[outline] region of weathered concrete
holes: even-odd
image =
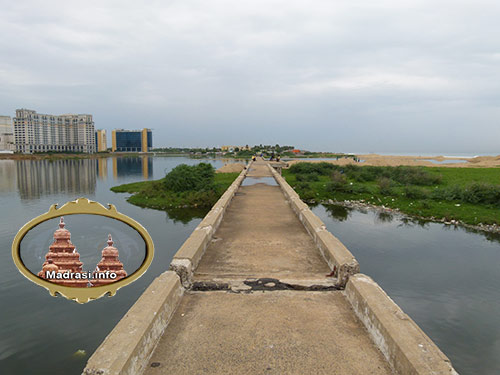
[[[256,278],[269,277],[280,279],[311,279],[326,280],[325,275],[329,274],[330,270],[322,258],[313,240],[308,234],[285,200],[279,187],[260,184],[248,186],[241,186],[225,214],[225,217],[194,273],[194,281],[242,277]]]
[[[339,291],[325,292],[275,291],[271,292],[254,292],[250,294],[240,294],[221,292],[188,292],[184,297],[176,313],[147,366],[146,375],[167,374],[357,374],[390,374],[391,370],[380,352],[372,342],[363,327],[355,317],[349,304]]]
[[[184,243],[174,256],[169,268],[178,274],[181,280],[182,285],[186,288],[190,288],[192,281],[192,272],[197,266],[212,238],[223,218],[225,212],[235,194],[249,170],[252,163],[251,161],[248,165],[240,174],[216,203],[202,221]]]
[[[142,373],[153,351],[170,320],[182,297],[184,290],[176,273],[167,271],[155,279],[107,337],[90,358],[83,372],[86,375],[134,375]]]
[[[90,359],[85,374],[150,374],[258,374],[262,373],[289,374],[389,374],[395,371],[400,374],[456,374],[447,358],[418,327],[385,293],[374,281],[359,273],[359,265],[348,249],[326,229],[321,220],[314,215],[282,177],[265,163],[256,161],[247,172],[248,177],[274,177],[279,186],[260,184],[240,186],[246,175],[241,175],[225,193],[176,254],[171,266],[179,275],[185,288],[189,288],[173,315],[182,291],[178,276],[171,272],[163,274],[176,281],[171,286],[159,285],[156,280]],[[172,319],[155,349],[156,342],[172,314]],[[160,313],[159,323],[154,323],[151,313]],[[333,268],[338,278],[325,277]],[[161,297],[154,303],[155,293]],[[133,323],[143,318],[145,323]],[[345,291],[339,290],[347,284]]]
[[[411,318],[402,311],[382,289],[379,285],[366,275],[358,274],[350,277],[345,290],[345,294],[353,307],[356,314],[363,323],[372,338],[393,368],[400,374],[417,375],[437,374],[450,375],[457,374],[449,360]]]
[[[318,218],[300,198],[290,185],[269,165],[269,170],[280,186],[282,191],[290,206],[299,218],[303,225],[314,241],[316,245],[336,277],[339,286],[345,286],[350,276],[360,272],[359,264],[352,254],[339,240],[326,230],[324,223]]]
[[[391,371],[381,353],[372,342],[360,322],[356,319],[346,298],[337,288],[337,279],[327,276],[331,271],[321,254],[312,237],[286,200],[281,187],[258,183],[250,186],[240,186],[225,211],[224,218],[195,268],[190,285],[193,290],[186,295],[151,359],[147,374],[166,373],[234,373],[243,374],[266,373],[289,374],[324,373],[343,374],[360,373],[387,374]],[[272,173],[265,163],[256,162],[248,172],[247,177],[271,177]],[[321,223],[310,211],[305,214],[314,224]],[[186,249],[181,249],[184,257],[188,257]],[[317,227],[309,227],[314,234]]]

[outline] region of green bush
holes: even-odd
[[[462,200],[469,203],[478,204],[478,203],[485,204],[489,204],[500,205],[500,185],[495,185],[483,183],[474,183],[467,186],[463,189],[462,196]]]
[[[313,163],[301,162],[292,165],[289,169],[290,172],[294,174],[307,174],[328,175],[334,170],[339,167],[329,163],[324,162],[318,163]]]
[[[377,182],[379,188],[379,192],[383,195],[391,195],[392,193],[392,189],[393,183],[390,178],[384,177],[382,177],[378,179]]]
[[[295,186],[296,189],[301,190],[306,190],[311,188],[309,184],[309,183],[302,181],[298,183]]]
[[[431,197],[435,200],[457,201],[461,201],[474,204],[482,204],[500,206],[500,185],[496,185],[483,183],[473,183],[463,187],[456,185],[447,188],[439,189],[435,189],[432,193]]]
[[[347,189],[348,185],[346,177],[341,173],[336,170],[332,173],[331,177],[331,181],[326,184],[325,190],[328,192],[337,192],[335,191],[345,192]]]
[[[431,194],[431,198],[435,200],[447,200],[445,201],[461,200],[463,195],[463,190],[460,186],[456,185],[446,188],[435,189]]]
[[[412,199],[425,199],[429,197],[430,195],[427,191],[421,188],[414,186],[410,185],[406,185],[404,189],[404,193],[405,197]]]
[[[373,193],[369,187],[365,185],[361,185],[357,184],[359,185],[354,185],[350,186],[350,192],[355,193],[353,194],[358,194]]]
[[[297,174],[296,177],[296,181],[303,182],[301,181],[306,182],[319,181],[319,175],[315,172],[307,174]]]
[[[406,184],[426,186],[435,185],[439,184],[442,180],[442,176],[436,174],[430,173],[424,169],[419,167],[413,167],[399,166],[401,167],[390,168],[390,178],[402,184]]]
[[[214,189],[214,183],[215,171],[212,165],[207,163],[201,163],[194,166],[183,164],[178,165],[167,174],[164,179],[164,189],[176,192],[193,191],[206,191]]]

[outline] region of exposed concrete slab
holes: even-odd
[[[272,174],[267,165],[267,163],[260,161],[256,161],[251,164],[246,175],[248,177],[268,177],[272,176]]]
[[[240,186],[244,173],[229,188],[175,256],[171,266],[181,277],[182,285],[193,289],[185,293],[154,353],[150,353],[183,293],[178,277],[171,272],[163,275],[153,283],[90,359],[86,374],[141,374],[143,369],[149,374],[313,374],[389,374],[394,369],[400,374],[456,374],[448,360],[422,331],[385,293],[375,282],[364,275],[359,275],[359,265],[350,252],[324,226],[283,179],[263,162],[256,161],[248,172],[249,177],[274,177],[280,186],[259,185]],[[339,278],[326,277],[330,265]],[[162,312],[159,320],[149,315],[157,311]],[[167,290],[158,283],[169,280]],[[347,289],[343,291],[336,290],[347,282]],[[165,305],[164,300],[174,301]]]
[[[281,279],[312,279],[327,280],[326,275],[330,273],[330,269],[320,253],[313,240],[308,234],[298,218],[286,201],[279,186],[272,186],[261,184],[240,187],[226,212],[223,220],[195,271],[194,281],[207,280],[214,278],[225,278],[246,276],[255,278],[270,277]],[[270,173],[267,167],[261,171]]]
[[[171,271],[167,271],[155,279],[93,354],[90,358],[83,372],[84,375],[134,375],[142,373],[154,349],[170,320],[181,299],[184,292],[177,274]]]
[[[345,293],[357,316],[364,324],[372,338],[377,344],[388,361],[399,374],[418,375],[434,374],[438,375],[458,375],[452,366],[450,361],[412,319],[402,311],[382,289],[379,285],[366,275],[358,274],[349,278]]]
[[[187,292],[150,360],[145,373],[149,375],[166,374],[390,374],[391,370],[380,352],[371,341],[363,326],[355,317],[346,299],[340,291],[324,292],[275,291],[271,292],[254,292],[250,294],[240,294],[221,292]]]
[[[280,186],[287,201],[313,239],[316,245],[336,277],[339,286],[345,286],[350,276],[360,272],[359,264],[352,254],[339,240],[326,230],[324,223],[312,212],[306,204],[301,201],[299,196],[283,178],[270,166],[268,166],[270,171]]]

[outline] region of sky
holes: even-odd
[[[91,113],[97,128],[153,128],[153,147],[208,147],[226,145],[285,144],[304,149],[340,152],[419,154],[500,154],[500,1],[348,0],[324,1],[264,0],[242,1],[229,0],[115,1],[22,1],[0,0],[0,115],[15,116],[15,108],[29,108],[43,114]]]

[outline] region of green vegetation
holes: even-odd
[[[349,154],[344,154],[324,152],[314,152],[306,151],[300,154],[296,154],[290,151],[284,151],[281,156],[284,157],[297,158],[301,159],[316,158],[329,158],[339,160],[337,159],[346,158],[356,159],[359,158],[355,155]]]
[[[163,210],[173,208],[194,208],[211,207],[231,184],[238,175],[238,173],[215,173],[213,166],[204,162],[194,166],[190,166],[183,164],[177,166],[162,179],[153,181],[144,181],[120,185],[110,188],[115,192],[122,192],[133,193],[133,195],[126,200],[130,203],[142,207],[154,208]]]
[[[395,209],[411,215],[433,219],[458,220],[468,224],[500,224],[500,168],[457,168],[435,167],[384,167],[351,165],[341,166],[328,163],[302,163],[293,164],[289,170],[283,170],[283,176],[305,201],[324,201],[331,199],[335,201],[354,200]]]

